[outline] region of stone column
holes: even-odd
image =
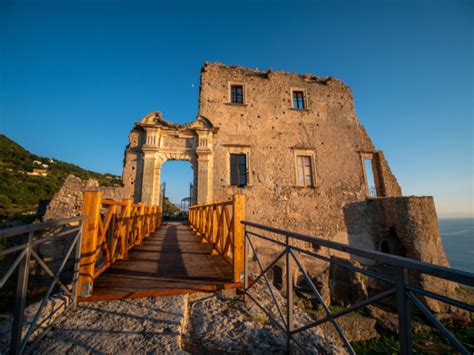
[[[164,163],[165,161],[162,156],[162,154],[158,153],[156,158],[155,165],[154,182],[155,190],[153,196],[153,204],[160,205],[161,207],[161,167]]]
[[[212,143],[208,132],[204,131],[198,131],[198,146],[196,150],[197,156],[197,187],[195,190],[197,193],[196,200],[198,204],[207,203],[212,202],[212,182],[213,164]]]
[[[141,202],[145,204],[156,204],[155,199],[156,192],[155,179],[156,165],[156,161],[157,147],[144,146],[142,147],[143,155],[143,172],[142,185]]]
[[[198,167],[197,172],[197,204],[200,204],[208,202],[208,191],[209,167],[208,154],[199,154],[197,163]]]
[[[159,186],[156,186],[156,176],[157,155],[159,143],[159,131],[152,127],[145,127],[146,137],[145,143],[142,147],[143,157],[143,168],[142,187],[141,202],[145,204],[156,204],[156,192]]]

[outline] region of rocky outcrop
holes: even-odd
[[[55,322],[55,320],[59,318],[70,304],[71,299],[63,294],[55,294],[47,300],[35,326],[36,329],[31,334],[30,339],[32,340],[44,332],[46,328]],[[0,324],[0,354],[7,354],[11,337],[11,331],[13,320],[13,316],[10,315],[7,319]],[[28,330],[40,307],[42,301],[38,301],[25,308],[24,315],[24,323],[22,329],[22,338],[27,334]]]
[[[331,293],[331,304],[343,306],[350,306],[368,298],[368,294],[366,284],[366,276],[362,274],[336,264],[331,264],[330,269],[330,278],[329,282]],[[357,267],[361,266],[356,260],[350,263]]]
[[[185,350],[198,353],[255,353],[259,354],[276,353],[286,353],[286,337],[260,309],[250,298],[245,304],[233,295],[224,295],[224,297],[217,295],[200,294],[190,296],[190,306],[188,332],[188,346]],[[295,337],[296,341],[304,348],[306,353],[323,354],[346,354],[345,348],[339,345],[319,327],[314,327],[304,332],[298,333]],[[259,281],[256,285],[252,286],[251,294],[259,303],[265,309],[282,325],[282,321],[268,289],[263,281]],[[309,323],[314,319],[299,306],[294,305],[294,327],[297,328]],[[285,306],[285,301],[276,288],[272,290],[281,307]],[[294,344],[294,353],[302,353],[301,349]]]
[[[180,353],[184,351],[191,353],[286,353],[286,338],[254,303],[249,301],[246,305],[234,290],[224,290],[212,294],[204,293],[135,299],[128,299],[103,302],[79,304],[77,308],[58,318],[50,331],[37,341],[34,347],[34,353],[171,353]],[[295,336],[306,352],[318,354],[342,354],[346,353],[343,347],[338,345],[317,326]],[[268,290],[263,283],[259,282],[251,293],[264,308],[275,314],[276,309],[272,302]],[[300,307],[295,305],[294,310],[295,328],[308,323],[313,319]],[[275,288],[274,291],[280,304],[284,301]],[[295,345],[295,353],[303,353]]]

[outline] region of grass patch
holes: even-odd
[[[350,315],[360,317],[370,317],[371,315],[370,311],[367,307],[363,307],[349,313],[347,314]],[[330,306],[329,307],[330,312],[331,310],[331,313],[336,313],[344,310],[346,307],[332,305]]]
[[[418,326],[412,326],[413,354],[453,354],[455,350],[448,340],[439,333],[436,329],[426,325],[420,325],[418,322]],[[381,354],[398,354],[400,351],[398,340],[398,336],[392,335],[387,335],[366,341],[354,342],[352,345],[357,354],[366,354],[370,355]],[[453,316],[447,321],[443,323],[448,329],[467,349],[469,353],[474,353],[474,323],[473,314],[470,318]]]

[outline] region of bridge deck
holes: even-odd
[[[204,291],[214,291],[220,289],[238,287],[232,280],[232,267],[219,255],[210,255],[211,248],[208,244],[200,242],[190,227],[180,222],[168,222],[151,236],[145,239],[142,245],[137,246],[130,251],[128,259],[117,262],[97,278],[94,283],[93,296],[78,299],[82,301],[92,301],[157,296]]]

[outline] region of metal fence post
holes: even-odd
[[[287,291],[287,351],[290,355],[292,352],[292,347],[291,340],[292,336],[291,334],[293,322],[293,272],[292,268],[290,251],[289,242],[289,238],[287,235],[286,240],[286,261],[287,271],[286,275]]]
[[[397,305],[398,321],[399,331],[400,353],[403,354],[412,354],[411,324],[411,317],[409,307],[408,298],[405,293],[405,285],[408,284],[408,272],[406,268],[400,269],[400,275],[399,280],[397,284]]]
[[[31,252],[31,247],[33,236],[33,232],[29,232],[26,252],[18,268],[18,276],[17,285],[14,308],[14,314],[11,334],[10,353],[13,354],[19,354],[22,340],[22,332],[24,317],[24,310],[27,294],[29,270],[29,264]]]

